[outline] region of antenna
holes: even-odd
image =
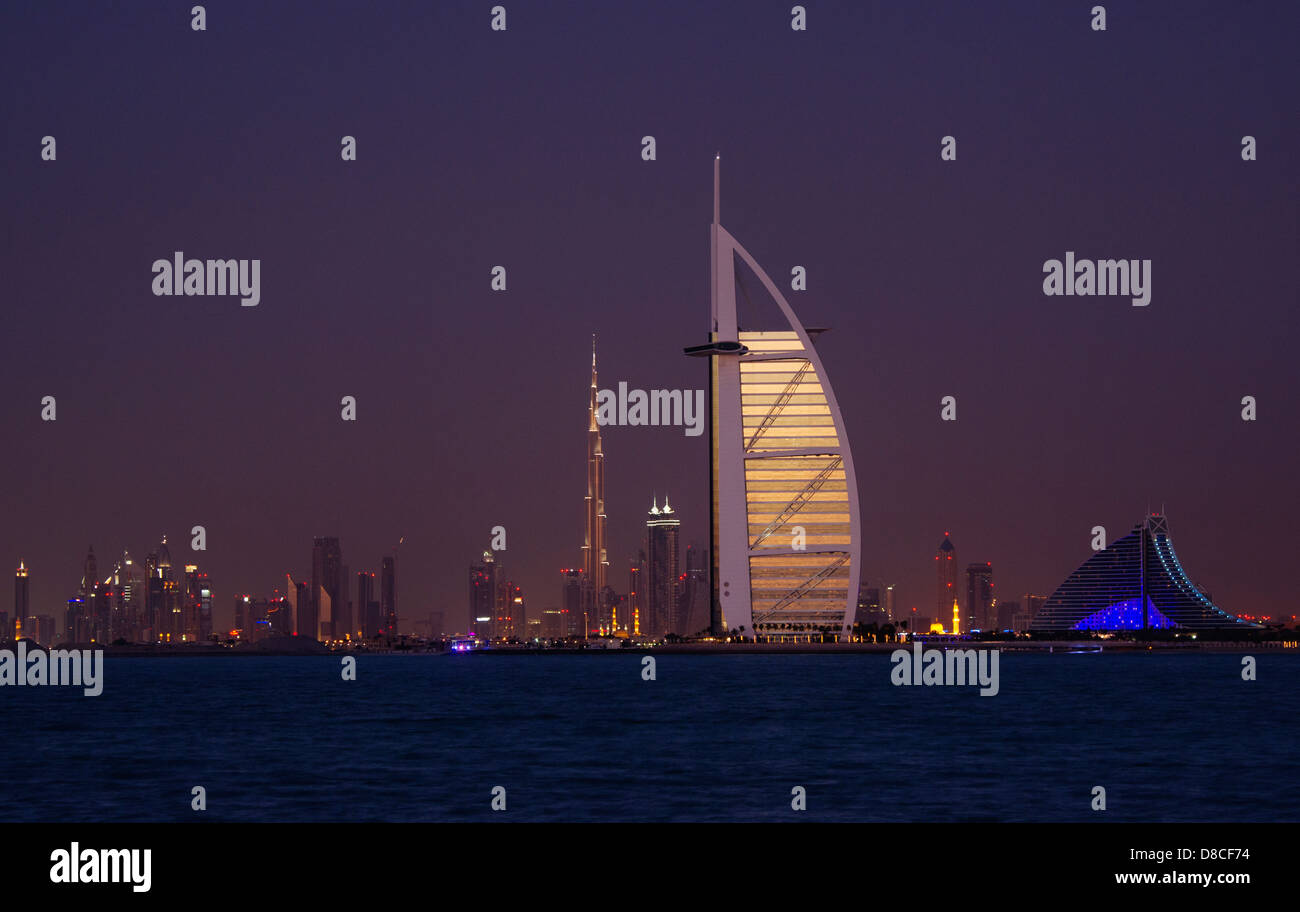
[[[714,180],[714,224],[720,224],[720,152],[715,154]]]

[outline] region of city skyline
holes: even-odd
[[[284,634],[301,634],[304,625],[318,625],[319,640],[371,635],[371,628],[389,635],[419,633],[433,636],[475,632],[488,636],[528,636],[526,624],[558,611],[581,607],[585,589],[581,569],[567,569],[560,572],[576,581],[571,604],[564,588],[554,601],[546,594],[532,596],[534,607],[530,613],[523,608],[525,588],[497,573],[495,552],[486,549],[479,564],[470,565],[470,606],[468,615],[462,603],[419,608],[408,616],[409,629],[399,629],[395,604],[395,555],[381,558],[379,579],[371,569],[345,573],[338,537],[315,537],[312,550],[312,586],[285,573],[284,586],[255,591],[208,592],[208,574],[193,564],[184,565],[186,581],[196,572],[202,579],[207,628],[225,637],[223,604],[233,600],[232,625],[250,635],[240,617],[240,601],[268,607],[280,601],[292,607],[291,621]],[[961,630],[1027,629],[1047,597],[1025,591],[1022,602],[994,596],[992,562],[972,562],[964,569],[965,591],[956,587],[955,548],[947,532],[937,552],[938,602],[928,614],[922,600],[895,606],[896,584],[887,583],[887,577],[863,577],[850,618],[862,623],[864,607],[879,620],[894,623],[904,620],[921,632],[934,622],[947,628],[960,617]],[[666,632],[695,634],[705,613],[698,599],[681,600],[691,572],[702,573],[695,585],[708,585],[707,567],[692,569],[689,556],[679,561],[679,519],[665,497],[662,511],[654,496],[639,557],[628,558],[632,572],[626,593],[611,586],[612,594],[627,611],[616,628],[626,634],[639,626],[641,635],[658,639]],[[51,620],[57,643],[65,630],[63,611],[88,598],[100,583],[110,595],[123,584],[118,578],[133,569],[129,548],[112,558],[114,570],[101,580],[93,544],[82,562],[81,581],[59,605],[32,607],[30,593],[30,568],[21,559],[16,569],[13,604],[0,608],[6,636],[21,630],[22,622],[35,618]],[[171,569],[166,535],[138,568],[142,578],[154,576],[154,567]],[[1253,620],[1294,620],[1294,615],[1268,615],[1227,609],[1228,614]],[[582,622],[572,619],[553,636],[582,635]],[[1204,589],[1194,580],[1181,577],[1193,598],[1206,598]],[[1167,530],[1167,517],[1157,512],[1145,520]],[[633,600],[636,574],[645,573],[644,590]],[[335,587],[350,586],[335,611]],[[1066,592],[1083,566],[1058,584]],[[477,606],[490,620],[485,624],[473,624]],[[442,621],[442,629],[419,629],[436,617]],[[509,587],[503,614],[498,587]],[[152,609],[152,592],[136,607]],[[593,634],[608,622],[597,621],[587,626]],[[518,614],[510,616],[510,600],[516,595]],[[943,604],[954,601],[952,619]],[[158,577],[173,581],[177,577],[160,572]],[[316,586],[316,598],[303,598]],[[88,619],[95,614],[93,607],[85,609]],[[1169,626],[1162,615],[1156,626]],[[669,537],[656,540],[668,528]]]
[[[281,631],[282,619],[270,621],[272,631],[301,636],[310,628],[312,637],[324,641],[368,636],[379,630],[394,636],[400,632],[437,636],[470,633],[492,637],[521,638],[542,633],[541,623],[552,614],[568,615],[554,635],[620,633],[660,638],[667,633],[685,635],[698,632],[691,625],[699,593],[681,601],[687,589],[687,573],[679,573],[679,517],[669,505],[666,491],[662,512],[654,493],[640,549],[628,558],[631,574],[627,592],[620,592],[608,582],[609,555],[606,547],[605,468],[598,403],[607,392],[599,389],[595,337],[593,333],[588,398],[586,495],[583,516],[582,569],[562,569],[565,580],[557,600],[535,596],[532,616],[525,609],[524,587],[505,576],[495,541],[505,542],[504,527],[493,527],[493,549],[482,552],[482,561],[470,567],[470,601],[467,615],[463,607],[432,602],[416,607],[406,632],[400,630],[394,605],[396,548],[381,560],[382,599],[374,600],[374,571],[356,572],[356,597],[353,601],[351,569],[343,562],[338,536],[314,536],[310,566],[311,583],[295,582],[291,571],[284,574],[285,592],[273,587],[270,596],[259,599],[247,592],[236,593],[232,624],[248,638],[249,603],[265,608],[276,603],[291,606],[291,618]],[[817,434],[816,420],[806,417],[820,409],[830,414],[835,402],[816,356],[799,361],[803,345],[794,332],[732,331],[744,356],[731,388],[738,404],[747,403],[742,441],[747,455],[761,437],[765,448],[775,447],[776,465],[789,460],[784,435]],[[906,619],[914,630],[951,629],[986,631],[1000,628],[1026,630],[1043,598],[1026,592],[1023,612],[1019,602],[996,599],[991,561],[969,563],[965,571],[965,599],[961,600],[955,547],[947,531],[936,553],[937,591],[932,613],[926,615],[917,602],[894,609],[898,586],[886,572],[872,577],[857,568],[845,579],[857,581],[841,625],[818,624],[819,629],[848,631],[851,622],[861,623],[866,614],[892,623]],[[777,526],[803,530],[792,522],[826,522],[821,518],[761,503],[772,498],[771,471],[755,473],[756,463],[743,463],[750,490],[750,511],[761,510],[746,521],[750,529],[775,516],[760,540]],[[67,624],[54,623],[55,630],[80,631],[71,618],[78,612],[95,618],[96,559],[92,545],[84,562],[81,584],[67,603]],[[30,608],[29,570],[21,559],[16,572],[13,617],[0,610],[6,632],[20,632],[23,622],[39,618],[42,624],[51,617]],[[718,155],[714,160],[714,228],[729,260],[732,250],[754,270],[758,267],[718,223]],[[204,589],[205,630],[222,630],[219,596]],[[687,354],[717,356],[725,334],[718,334],[717,306],[715,302],[712,343],[685,349]],[[171,568],[166,534],[146,561],[151,578],[160,551],[163,567]],[[771,300],[781,306],[792,325],[805,333],[804,343],[821,335],[826,329],[798,327],[786,302]],[[708,626],[715,634],[737,629],[737,624],[726,623],[725,611],[711,618]],[[1273,616],[1245,609],[1234,613],[1257,619],[1288,619],[1285,611]],[[825,468],[791,502],[798,505],[826,474]],[[814,527],[814,552],[819,538],[828,543],[833,556],[838,545]],[[114,573],[132,564],[128,549],[123,549]],[[833,412],[837,429],[831,443],[843,433],[838,412]],[[637,593],[636,573],[645,571],[643,591]],[[728,294],[741,285],[742,277],[738,269]],[[782,503],[801,488],[801,481],[782,496]],[[187,621],[182,641],[195,639]],[[782,371],[775,386],[770,378],[773,368]],[[206,530],[195,528],[196,540],[206,540]],[[718,585],[712,586],[712,602],[718,606]],[[756,554],[746,539],[741,544],[751,557]],[[719,539],[715,529],[713,549],[704,553],[716,554]],[[92,599],[90,608],[76,608],[86,597]],[[772,627],[764,635],[779,638],[778,627]],[[715,416],[711,439],[720,439]],[[703,574],[695,584],[708,583],[707,567]],[[784,367],[793,358],[804,367]],[[888,594],[887,606],[881,605],[881,590]],[[715,278],[718,272],[718,248],[715,244]],[[788,401],[793,417],[781,413]],[[744,370],[749,370],[749,387],[744,387]],[[621,602],[625,612],[620,623],[617,610]],[[146,624],[155,640],[160,637],[153,626]],[[156,611],[150,591],[148,611]],[[598,574],[595,587],[589,580],[591,572]],[[730,306],[733,322],[736,305],[734,296]],[[186,579],[197,568],[187,564]],[[529,630],[529,621],[538,621],[538,629]],[[1161,514],[1153,514],[1163,526],[1167,523]],[[754,490],[758,490],[759,507],[754,506]],[[753,307],[748,292],[744,292],[746,304]],[[57,619],[60,608],[48,606]],[[727,421],[740,422],[739,412]],[[752,622],[748,610],[740,618]],[[780,483],[783,491],[791,484],[788,480]],[[716,475],[710,487],[720,487]],[[744,358],[757,359],[757,364],[744,362]],[[111,574],[104,584],[117,582]],[[806,613],[801,602],[793,606]],[[661,537],[670,526],[669,538]],[[761,272],[758,278],[771,283]],[[946,606],[952,602],[951,618]]]
[[[822,11],[804,36],[729,4],[656,13],[584,7],[494,35],[469,10],[415,17],[399,35],[365,12],[332,5],[230,12],[196,43],[152,10],[87,8],[76,14],[34,7],[0,37],[8,116],[1,201],[17,226],[8,245],[11,353],[0,365],[0,419],[10,431],[0,556],[29,568],[32,609],[46,614],[69,597],[88,541],[113,554],[173,532],[175,557],[207,568],[226,613],[236,592],[269,593],[288,573],[309,578],[302,543],[330,534],[371,561],[406,534],[397,598],[405,617],[464,604],[465,568],[504,524],[513,576],[543,609],[582,532],[573,507],[585,484],[572,407],[584,399],[591,332],[600,334],[602,377],[644,388],[704,388],[704,366],[681,357],[708,293],[709,160],[720,149],[727,163],[728,225],[781,285],[806,324],[834,326],[816,344],[836,387],[859,474],[864,578],[896,585],[900,609],[931,604],[934,542],[951,530],[966,561],[991,561],[1001,591],[1048,593],[1089,555],[1093,526],[1120,536],[1148,504],[1167,504],[1183,560],[1227,611],[1278,615],[1295,604],[1290,575],[1256,542],[1284,540],[1298,503],[1290,465],[1300,427],[1288,334],[1271,331],[1297,294],[1287,263],[1300,241],[1287,185],[1296,164],[1286,30],[1263,10],[1167,17],[1146,11],[1099,36],[1062,11],[1025,3],[990,9]],[[647,493],[669,487],[685,541],[708,541],[707,443],[670,427],[605,427],[611,578],[637,550]],[[149,263],[172,252],[262,260],[261,301],[153,296]],[[1151,259],[1152,297],[1144,308],[1110,297],[1044,297],[1042,264],[1065,253]],[[286,110],[247,110],[268,78],[302,96]],[[95,79],[86,76],[106,29],[122,39]],[[1081,71],[1093,77],[1087,116],[1066,105]],[[587,21],[600,22],[599,37],[563,59]],[[205,525],[209,550],[191,554],[184,530]],[[39,138],[58,135],[58,162],[40,161]],[[358,137],[357,161],[338,160],[342,134]],[[411,93],[429,100],[429,117],[407,118]],[[724,44],[744,65],[720,68],[710,62]],[[357,422],[340,421],[340,397],[356,396]],[[792,267],[807,268],[807,291],[787,290]],[[1259,400],[1258,421],[1241,421],[1242,396]],[[251,62],[238,72],[212,66],[238,52]],[[1241,160],[1242,135],[1258,140],[1258,160]],[[957,421],[940,421],[940,400],[956,397]],[[58,420],[40,421],[44,396],[57,398]],[[507,291],[491,290],[491,269],[508,269]],[[639,157],[643,136],[656,136],[657,160]],[[957,137],[957,160],[939,158],[945,135]],[[23,92],[29,72],[44,72],[40,93]]]
[[[493,527],[493,549],[483,551],[480,563],[469,566],[470,599],[467,614],[461,606],[431,603],[417,607],[406,632],[434,636],[470,633],[493,638],[603,634],[662,638],[665,634],[694,635],[699,592],[688,593],[688,573],[695,587],[710,582],[707,567],[679,573],[680,518],[670,506],[666,490],[662,511],[655,492],[639,551],[629,558],[630,573],[627,592],[620,592],[606,580],[610,560],[606,549],[605,472],[598,402],[605,393],[598,384],[596,340],[593,334],[588,404],[586,489],[581,569],[562,569],[564,580],[558,600],[535,597],[532,616],[526,610],[525,588],[506,576],[496,542],[505,543],[504,527]],[[259,606],[269,630],[286,635],[308,635],[321,641],[366,638],[380,631],[394,636],[401,632],[395,609],[395,555],[404,538],[381,560],[381,598],[373,601],[375,572],[357,571],[355,601],[351,569],[343,560],[338,536],[316,536],[313,540],[309,586],[286,571],[284,593],[275,587],[267,598],[236,592],[231,634],[239,630],[244,639],[252,635],[249,604]],[[772,448],[776,466],[789,461],[787,437],[797,443],[816,442],[825,453],[824,441],[794,439],[802,434],[819,433],[808,415],[832,411],[834,400],[815,356],[799,361],[801,343],[794,332],[733,332],[744,357],[756,359],[757,365],[742,360],[731,388],[738,404],[749,402],[741,440],[748,454],[762,437],[764,448]],[[964,632],[1003,629],[1027,630],[1044,598],[1026,592],[1023,612],[1018,601],[998,600],[994,593],[992,562],[974,562],[967,565],[964,607],[960,594],[955,546],[948,531],[936,552],[937,592],[932,614],[921,613],[918,603],[895,610],[897,584],[888,582],[890,575],[869,576],[856,569],[849,579],[858,581],[842,624],[817,624],[820,630],[847,630],[868,616],[891,623],[906,620],[914,631],[959,629]],[[754,466],[770,463],[744,463],[752,514],[756,490],[760,512],[746,520],[750,530],[775,515],[761,539],[775,527],[804,530],[792,522],[826,522],[823,518],[761,502],[772,499],[773,472],[756,472]],[[73,617],[85,613],[93,631],[100,612],[96,560],[92,544],[84,562],[81,583],[67,604],[65,625],[53,620],[56,631],[81,634],[80,622]],[[30,608],[29,570],[21,559],[16,572],[12,618],[0,609],[5,632],[20,633],[24,621],[57,619],[58,607],[52,616]],[[714,225],[729,260],[733,248],[742,259],[749,255],[717,224],[719,156],[714,156]],[[204,630],[221,632],[220,597],[204,588]],[[156,565],[170,570],[170,556],[165,533],[156,549],[144,562],[151,579]],[[718,356],[725,334],[718,334],[717,307],[715,303],[712,342],[686,350],[687,354]],[[739,627],[726,621],[725,611],[711,616],[707,628],[716,635]],[[814,525],[814,547],[836,554],[837,538],[828,538]],[[132,563],[128,549],[123,550],[112,575],[101,582],[117,586],[116,575]],[[196,640],[189,618],[183,625],[178,619],[172,626],[182,642]],[[827,475],[824,469],[796,494],[791,504],[798,504]],[[803,480],[790,489],[788,480],[780,482],[781,504],[802,487]],[[172,634],[161,634],[154,623],[143,624],[154,641],[171,638]],[[767,392],[742,394],[744,371],[749,370],[751,389]],[[148,613],[158,611],[151,588],[145,601]],[[746,537],[740,544],[751,560],[755,554]],[[810,340],[826,330],[800,328]],[[287,605],[291,611],[288,621],[273,615]],[[713,585],[709,599],[720,608],[717,584]],[[712,421],[711,439],[720,439],[718,419]],[[787,303],[779,301],[793,327],[797,326]],[[764,636],[780,638],[779,626],[770,626]],[[1242,610],[1241,615],[1268,620],[1268,615]],[[773,367],[782,372],[775,387],[770,378]],[[704,553],[715,555],[719,539],[715,528],[713,549]],[[554,614],[560,618],[554,631],[547,622]],[[1165,529],[1168,521],[1160,514],[1152,514]],[[599,575],[596,587],[588,579],[593,570]],[[186,580],[198,567],[186,564]],[[742,278],[738,271],[732,280],[738,288]],[[639,592],[637,574],[643,573],[644,583]],[[793,417],[781,413],[789,402]],[[159,571],[158,576],[172,581],[170,573]],[[617,616],[620,603],[625,610],[621,622]],[[753,623],[747,608],[741,619]],[[804,367],[785,367],[793,359]],[[881,604],[881,590],[887,592],[887,603]],[[116,639],[118,623],[114,618],[112,634]],[[741,422],[738,412],[726,420]],[[176,599],[178,615],[185,599]],[[795,609],[806,614],[809,610],[796,603]],[[729,305],[734,322],[735,299]],[[716,475],[710,487],[721,487]],[[715,277],[719,249],[715,246]],[[207,538],[205,529],[194,541]],[[837,429],[831,443],[844,433]],[[808,625],[789,625],[805,631]],[[842,428],[836,411],[836,428]],[[265,614],[269,606],[281,606]],[[206,572],[203,585],[210,586]],[[753,306],[746,291],[746,303]]]

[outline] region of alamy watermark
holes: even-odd
[[[1133,306],[1148,306],[1151,298],[1151,259],[1138,260],[1112,259],[1094,261],[1086,259],[1075,260],[1074,251],[1066,251],[1064,263],[1056,259],[1046,260],[1043,265],[1043,291],[1046,296],[1070,296],[1111,295],[1130,296]]]
[[[102,693],[103,683],[102,677],[104,649],[54,649],[47,651],[39,649],[28,651],[26,640],[19,640],[16,650],[0,649],[0,686],[82,686],[85,696],[97,696]]]
[[[619,382],[617,392],[607,389],[599,390],[597,401],[597,421],[600,426],[619,425],[684,426],[686,436],[699,436],[703,433],[704,411],[704,390],[656,390],[628,389],[627,382]]]
[[[58,884],[131,884],[133,892],[148,892],[151,887],[151,849],[81,849],[78,842],[72,842],[69,849],[56,849],[51,854],[50,882]]]
[[[171,295],[200,296],[211,295],[241,295],[241,306],[252,307],[260,303],[260,259],[235,259],[217,260],[185,259],[182,251],[175,251],[173,260],[159,259],[152,263],[153,280],[152,287],[154,296]]]
[[[920,641],[913,640],[913,650],[899,649],[890,654],[893,665],[890,682],[896,686],[917,685],[980,686],[980,696],[994,696],[999,692],[999,649],[936,649],[924,650]]]

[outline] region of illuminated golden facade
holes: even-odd
[[[796,331],[738,333],[748,353],[739,359],[745,486],[749,544],[750,602],[754,629],[760,636],[780,638],[827,628],[839,631],[849,602],[852,546],[851,511],[842,442],[819,376]]]

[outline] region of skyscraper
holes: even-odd
[[[381,569],[380,617],[381,631],[385,636],[392,637],[397,635],[398,621],[395,602],[395,556],[383,557]]]
[[[358,624],[363,637],[370,638],[378,634],[378,617],[373,618],[373,629],[368,622],[368,609],[374,595],[375,573],[366,571],[360,571],[356,574],[357,582],[357,597],[356,601]]]
[[[484,551],[480,562],[471,566],[469,572],[469,598],[468,611],[464,630],[469,633],[490,635],[495,610],[497,586],[497,569],[494,554],[490,551]]]
[[[318,537],[314,539],[312,557],[312,606],[318,630],[310,633],[313,638],[333,639],[342,636],[346,629],[336,630],[335,612],[340,606],[345,594],[343,590],[343,569],[339,539],[335,537]],[[300,623],[300,636],[304,632]]]
[[[707,550],[696,544],[687,546],[684,561],[684,569],[681,575],[681,591],[679,597],[681,628],[679,632],[685,635],[694,635],[710,629],[709,607],[710,598],[709,562]]]
[[[189,564],[184,566],[183,587],[181,602],[183,606],[184,640],[190,642],[206,642],[212,632],[212,594],[211,583],[207,573],[199,571],[196,565]]]
[[[957,584],[957,569],[955,549],[947,532],[935,555],[937,586],[934,619],[943,622],[951,613],[951,607],[958,594]]]
[[[777,285],[720,222],[720,162],[715,158],[710,342],[687,348],[686,355],[709,358],[711,402],[711,574],[715,617],[745,637],[784,640],[848,636],[856,606],[861,535],[856,477],[843,419],[812,339],[822,331],[803,326]],[[778,331],[740,331],[737,290],[750,309],[756,301],[769,303],[768,313],[745,314],[746,325],[762,325],[777,310]]]
[[[647,603],[646,580],[646,555],[643,549],[636,559],[630,561],[626,616],[623,620],[623,627],[629,635],[636,636],[642,634],[642,626],[646,620]]]
[[[591,383],[589,393],[589,415],[587,439],[587,491],[584,501],[585,534],[582,549],[583,592],[582,605],[587,629],[598,622],[603,607],[601,601],[607,582],[608,560],[607,556],[604,472],[602,441],[597,415],[598,395],[595,340],[593,335],[592,348]]]
[[[335,612],[334,633],[336,639],[355,638],[357,631],[357,627],[352,609],[352,592],[350,567],[345,563],[341,567],[339,594]]]
[[[655,637],[661,637],[669,633],[681,634],[677,610],[679,590],[678,555],[679,522],[666,497],[664,507],[659,509],[656,498],[652,499],[652,508],[646,521],[648,548],[647,577],[649,624],[642,622],[642,629]]]
[[[525,603],[521,587],[511,580],[505,580],[498,584],[494,618],[491,627],[491,635],[495,638],[509,639],[523,636],[525,632]]]
[[[885,619],[881,606],[880,588],[868,587],[864,581],[860,586],[855,617],[855,624],[872,624],[881,625]]]
[[[583,577],[583,571],[579,568],[561,569],[562,581],[561,604],[565,627],[563,636],[581,635],[585,638],[588,632],[585,627],[583,600],[586,589]]]
[[[252,620],[251,614],[252,610],[251,606],[252,600],[251,596],[247,594],[235,596],[234,623],[234,629],[240,631],[241,638],[245,640],[249,639]]]
[[[83,565],[83,575],[80,587],[80,595],[85,596],[92,592],[94,586],[97,581],[97,565],[95,555],[93,550],[93,546],[88,546],[88,553]]]
[[[294,621],[294,630],[298,636],[315,639],[319,630],[317,604],[307,581],[294,581],[291,575],[286,574],[287,583]]]
[[[561,608],[545,608],[540,619],[540,636],[545,639],[560,639],[568,635],[568,615]]]
[[[979,631],[987,632],[997,628],[991,562],[976,563],[970,563],[966,569],[967,585],[966,609],[963,628],[966,632]]]
[[[85,599],[78,597],[68,599],[65,615],[64,636],[64,642],[71,644],[86,643],[91,639],[85,608]]]
[[[109,642],[109,621],[111,616],[105,593],[101,591],[97,570],[97,561],[92,547],[88,547],[88,554],[83,565],[83,576],[79,593],[82,605],[77,609],[83,628],[80,632],[84,642]]]
[[[180,589],[174,574],[165,533],[154,555],[154,572],[161,581],[160,624],[160,642],[181,642],[183,635],[183,606]]]
[[[115,617],[113,638],[120,636],[131,642],[148,642],[153,634],[147,614],[147,602],[148,584],[145,568],[131,558],[129,551],[123,551],[108,579]]]
[[[156,567],[156,555],[151,554],[146,557],[146,567],[148,574],[146,582],[146,615],[148,619],[149,638],[150,642],[165,642],[167,635],[166,625],[169,618],[165,604],[164,582]]]
[[[15,589],[12,631],[8,630],[0,631],[0,637],[6,637],[12,632],[12,637],[16,642],[23,634],[23,623],[29,614],[30,602],[28,571],[21,560],[20,565],[16,570],[15,581]],[[34,636],[35,630],[28,635]]]

